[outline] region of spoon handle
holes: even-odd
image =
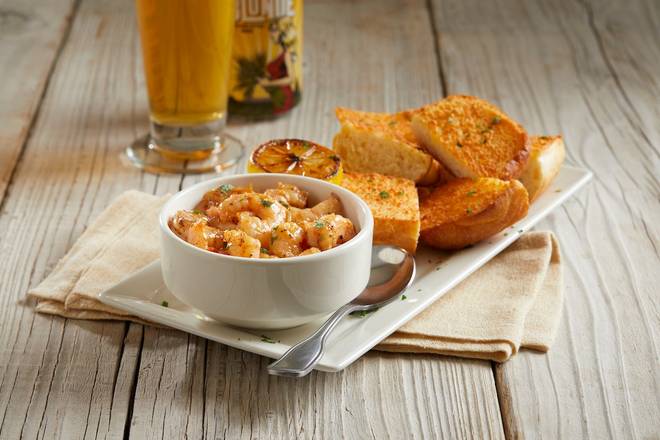
[[[358,307],[350,303],[339,309],[316,331],[304,340],[293,346],[282,355],[279,359],[267,366],[268,374],[275,375],[293,377],[301,377],[306,375],[312,370],[319,360],[323,352],[325,342],[327,337],[341,319],[349,313]]]

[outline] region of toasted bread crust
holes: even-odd
[[[537,199],[548,187],[559,172],[565,158],[565,148],[563,140],[561,136],[531,136],[531,147],[529,160],[519,179],[527,189],[531,203]]]
[[[529,204],[527,192],[523,185],[516,180],[504,181],[491,178],[482,178],[475,180],[462,178],[454,180],[435,189],[423,198],[420,206],[421,218],[421,230],[420,235],[422,242],[433,247],[446,250],[457,249],[476,243],[493,235],[524,217],[527,213]]]
[[[457,177],[492,177],[508,180],[519,176],[528,159],[530,144],[529,138],[524,128],[495,106],[481,99],[470,96],[454,95],[415,111],[412,115],[411,127],[416,137],[436,159],[442,163]]]
[[[335,112],[342,128],[333,140],[333,148],[342,159],[345,171],[367,173],[371,172],[411,179],[422,185],[428,185],[447,180],[453,176],[419,144],[410,127],[410,120],[415,110],[402,111],[394,114],[365,112],[338,107]]]
[[[365,201],[371,209],[374,219],[374,235],[373,239],[375,244],[389,244],[401,247],[411,253],[415,253],[419,235],[420,223],[419,204],[415,185],[412,180],[373,173],[366,174],[354,173],[345,173],[341,185],[347,189],[353,192]]]

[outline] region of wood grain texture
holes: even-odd
[[[200,351],[200,339],[189,336],[190,342],[181,341],[180,333],[169,330],[154,331],[152,335],[147,332],[130,435],[140,438],[291,438],[502,438],[498,407],[483,402],[496,402],[495,387],[482,385],[493,379],[480,362],[430,356],[369,353],[345,371],[335,374],[313,373],[300,380],[269,376],[264,372],[269,359],[207,341],[206,352]]]
[[[0,244],[0,416],[0,438],[122,438],[128,421],[141,342],[141,327],[118,322],[84,322],[34,314],[31,303],[23,299],[28,287],[40,281],[72,244],[93,217],[123,190],[132,187],[152,191],[157,180],[121,165],[118,153],[122,146],[146,129],[146,104],[136,98],[142,88],[134,74],[139,58],[131,2],[127,1],[120,8],[115,1],[92,1],[83,3],[78,10],[66,45],[61,53],[21,160],[13,175],[11,190],[2,205],[0,228],[3,232]]]
[[[660,376],[658,350],[660,323],[657,287],[660,282],[658,243],[660,236],[658,126],[660,68],[658,2],[598,2],[594,4],[567,1],[525,2],[512,0],[494,3],[472,2],[432,2],[444,75],[449,93],[471,93],[494,101],[523,123],[533,133],[564,134],[568,150],[568,162],[592,169],[596,178],[585,191],[539,225],[539,229],[551,229],[560,237],[565,265],[566,304],[564,316],[556,344],[547,356],[525,351],[495,370],[507,437],[519,438],[656,438],[660,430]]]
[[[56,56],[65,39],[75,7],[75,0],[40,0],[28,2],[17,0],[1,0],[0,5],[0,81],[0,158],[0,202],[4,196],[10,177],[24,144],[41,99]]]
[[[466,361],[447,358],[370,354],[339,374],[316,373],[297,381],[271,377],[266,372],[267,359],[173,331],[146,331],[144,345],[153,349],[143,351],[130,433],[137,438],[184,437],[194,438],[202,432],[205,438],[354,438],[501,438],[503,434],[490,362]],[[305,87],[302,103],[286,117],[254,124],[230,124],[229,130],[244,140],[250,149],[267,140],[280,137],[301,137],[329,145],[338,128],[334,115],[334,107],[339,105],[377,111],[388,111],[417,106],[442,96],[442,85],[438,75],[427,5],[420,1],[372,1],[357,2],[317,1],[305,3]],[[186,176],[182,184],[188,186],[206,177]],[[228,172],[243,172],[247,156],[238,167]],[[205,345],[206,363],[202,363],[200,351]]]
[[[460,437],[502,437],[502,432],[492,373],[488,362],[372,354],[341,375],[314,374],[307,382],[289,383],[265,375],[267,360],[178,332],[110,322],[83,322],[37,315],[21,299],[28,286],[42,279],[89,223],[117,194],[130,187],[160,193],[177,190],[183,182],[180,176],[152,177],[121,165],[118,155],[128,142],[146,130],[146,105],[131,1],[82,0],[67,43],[59,59],[22,160],[14,172],[11,192],[6,199],[0,219],[3,234],[0,270],[1,302],[0,351],[0,438],[50,438],[145,437],[175,437],[226,432],[246,437],[252,431],[266,437],[279,435],[305,437],[318,433],[364,437],[406,434],[419,438],[445,434]],[[319,30],[307,42],[307,82],[321,85],[307,88],[303,104],[288,117],[256,125],[230,127],[250,145],[278,136],[300,135],[328,143],[336,127],[331,109],[338,104],[388,110],[421,104],[442,94],[434,64],[402,70],[400,60],[410,56],[408,46],[417,43],[416,60],[433,52],[427,12],[423,3],[405,4],[393,1],[386,4],[378,2],[357,6],[355,16],[349,3],[308,3],[308,25]],[[386,38],[389,31],[401,36],[383,55],[366,50]],[[363,31],[365,45],[357,48],[351,39],[335,35],[339,24],[347,31]],[[425,88],[411,87],[408,93],[399,93],[413,74]],[[343,64],[344,72],[357,63],[356,73],[339,75],[326,67]],[[332,17],[338,7],[352,21]],[[405,10],[403,26],[395,15]],[[337,426],[332,417],[341,413],[341,424]],[[198,178],[185,178],[185,186]],[[262,414],[263,400],[269,409]],[[343,399],[344,409],[335,402]],[[371,84],[363,94],[363,84]]]

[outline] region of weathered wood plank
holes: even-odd
[[[490,363],[429,356],[370,354],[340,374],[314,373],[304,379],[290,380],[268,376],[264,368],[270,360],[206,341],[206,370],[199,366],[200,339],[169,331],[146,331],[144,343],[149,351],[143,351],[130,435],[142,438],[197,436],[199,427],[206,438],[403,438],[501,438],[503,433]],[[302,104],[289,115],[276,120],[244,125],[232,124],[229,128],[251,148],[269,139],[281,137],[303,137],[329,145],[337,128],[333,107],[341,105],[377,111],[389,111],[421,105],[442,96],[442,85],[438,75],[428,11],[423,1],[374,0],[356,3],[329,1],[305,2],[305,88]],[[182,183],[186,187],[206,177],[187,176]],[[243,172],[245,157],[243,163],[230,172]],[[173,347],[166,351],[155,347]]]
[[[84,322],[37,315],[23,298],[28,286],[36,283],[46,275],[93,218],[114,197],[125,189],[138,188],[152,192],[157,179],[120,164],[119,153],[126,144],[146,129],[146,101],[141,93],[143,86],[133,73],[140,68],[132,1],[89,0],[80,5],[66,44],[61,53],[21,160],[13,176],[11,192],[5,199],[0,217],[0,228],[3,232],[0,249],[0,438],[72,438],[123,437],[129,417],[142,337],[142,327],[118,322]]]
[[[0,5],[0,81],[0,168],[0,202],[4,196],[13,169],[26,139],[59,50],[68,30],[75,5],[75,0],[39,1],[24,2],[17,0],[1,0]]]
[[[497,381],[507,437],[574,438],[653,438],[660,431],[660,374],[658,370],[659,307],[656,287],[660,281],[658,249],[660,214],[658,207],[658,93],[659,71],[657,9],[648,3],[636,20],[631,14],[635,2],[588,5],[561,1],[532,3],[512,0],[498,3],[468,2],[434,2],[435,21],[449,93],[472,93],[497,102],[535,133],[562,133],[566,137],[570,162],[593,169],[596,181],[584,192],[538,227],[555,230],[562,244],[565,264],[566,303],[565,314],[556,344],[547,356],[524,351],[507,363],[497,367]]]

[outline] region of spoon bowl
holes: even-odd
[[[415,274],[415,262],[413,256],[404,250],[399,248],[388,246],[375,246],[372,253],[371,270],[368,285],[357,298],[339,309],[314,333],[288,350],[276,361],[267,366],[269,374],[292,377],[301,377],[307,375],[314,367],[322,356],[325,342],[328,336],[344,316],[352,312],[359,311],[372,311],[384,306],[399,298],[413,281]]]

